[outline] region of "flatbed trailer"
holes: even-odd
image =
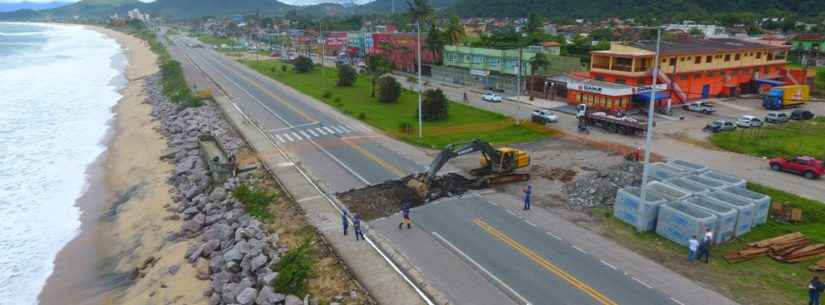
[[[579,118],[579,124],[584,124],[584,126],[595,126],[609,131],[614,133],[626,135],[641,135],[645,133],[647,128],[646,122],[640,121],[632,121],[607,115],[600,115],[592,113],[587,113]]]

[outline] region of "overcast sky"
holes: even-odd
[[[307,5],[320,3],[327,2],[339,2],[342,0],[279,0],[282,2],[295,5]],[[30,2],[53,2],[57,1],[72,2],[76,2],[80,0],[0,0],[0,2],[9,3],[14,3],[27,1]],[[360,4],[363,3],[371,1],[369,0],[355,0],[355,2]],[[139,0],[145,2],[152,2],[152,0]]]

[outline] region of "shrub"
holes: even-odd
[[[328,91],[325,91],[322,95],[322,96],[324,99],[328,99],[332,97],[332,93],[331,92],[327,90]]]
[[[445,119],[448,117],[449,101],[441,89],[428,89],[424,93],[422,108],[423,114],[423,119],[429,121],[436,121]]]
[[[275,267],[278,274],[272,285],[274,290],[280,293],[292,295],[306,295],[308,280],[312,274],[312,268],[314,261],[312,254],[311,239],[307,238],[297,247],[287,251]]]
[[[366,119],[366,114],[364,112],[360,112],[358,115],[358,119],[362,120]]]
[[[281,69],[283,72],[287,72],[288,70],[287,65],[283,64],[281,65]]]
[[[355,82],[358,76],[356,70],[352,66],[348,65],[337,65],[337,73],[338,77],[337,86],[347,87],[351,87]]]
[[[334,104],[341,104],[341,99],[340,97],[336,97],[333,101]]]
[[[312,60],[309,58],[305,56],[300,56],[294,60],[294,70],[300,73],[307,73],[311,71],[312,71],[314,65]]]
[[[269,192],[265,190],[257,190],[245,185],[241,185],[233,190],[233,196],[244,204],[245,210],[251,215],[262,220],[270,219],[272,216],[267,207],[277,198],[277,194]]]
[[[378,98],[379,102],[386,103],[393,103],[397,101],[401,94],[401,86],[395,78],[391,76],[383,76],[378,81]]]

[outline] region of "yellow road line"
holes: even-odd
[[[351,143],[347,141],[342,141],[363,155],[388,171],[400,177],[406,176],[406,173],[397,167],[380,158],[357,145]],[[255,81],[245,76],[242,71],[238,71],[237,75],[245,80],[282,104],[288,107],[304,118],[309,121],[318,121],[318,120],[301,111],[294,106],[272,93],[271,91],[264,88]]]
[[[542,267],[550,271],[567,282],[585,293],[604,305],[618,305],[616,303],[585,283],[540,256],[525,246],[519,243],[497,229],[477,217],[473,222],[486,232],[494,237],[498,239],[518,252],[526,256]]]

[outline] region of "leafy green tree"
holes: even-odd
[[[308,57],[302,55],[302,56],[297,57],[294,62],[294,70],[300,73],[307,73],[311,71],[312,71],[314,64],[312,60]]]
[[[591,37],[593,41],[610,41],[614,40],[613,30],[614,29],[605,27],[606,28],[601,28],[594,31],[590,34]]]
[[[378,81],[378,98],[379,102],[384,103],[393,103],[397,102],[400,96],[402,91],[400,83],[392,76],[382,76]]]
[[[700,28],[694,27],[689,30],[689,34],[692,35],[703,35],[704,33]]]
[[[376,83],[379,78],[392,71],[391,63],[383,55],[377,54],[371,54],[366,57],[365,62],[365,71],[370,77],[372,88],[371,93],[371,97],[375,97],[376,91]]]
[[[427,121],[437,121],[445,119],[448,117],[449,101],[441,89],[428,89],[423,93],[424,97],[422,107],[423,115],[423,119]]]
[[[544,71],[550,66],[550,62],[545,53],[537,53],[534,57],[530,59],[529,63],[531,68],[531,74],[536,75],[538,71]]]
[[[445,27],[444,31],[447,41],[451,45],[459,45],[463,39],[466,35],[464,27],[461,21],[457,15],[451,15]]]
[[[354,84],[357,79],[357,71],[350,65],[337,65],[337,76],[338,74],[337,86],[346,87],[350,87]]]
[[[527,25],[525,29],[528,36],[529,42],[530,44],[534,44],[539,43],[543,40],[544,36],[543,26],[543,22],[539,16],[534,13],[528,15]]]

